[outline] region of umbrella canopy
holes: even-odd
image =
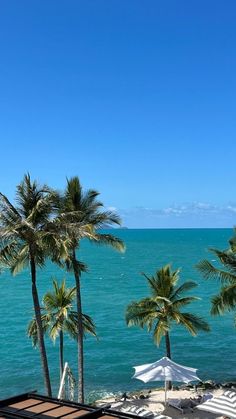
[[[151,364],[146,364],[139,366],[134,367],[135,371],[133,378],[137,378],[146,383],[152,381],[165,381],[165,401],[166,403],[167,384],[166,386],[167,381],[183,382],[187,383],[191,381],[200,381],[196,374],[197,369],[192,368],[181,365],[174,362],[167,357],[163,357],[158,361]]]
[[[225,391],[222,396],[216,397],[215,397],[198,406],[197,405],[197,409],[213,413],[224,415],[231,418],[236,419],[236,392],[232,391]]]
[[[172,381],[183,382],[187,383],[191,381],[200,381],[196,374],[197,369],[192,368],[181,365],[174,362],[167,357],[163,357],[158,361],[151,364],[146,364],[139,366],[134,367],[135,369],[135,373],[133,377],[141,380],[145,382],[154,381]]]

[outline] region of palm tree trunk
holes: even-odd
[[[59,336],[59,356],[60,374],[60,384],[63,375],[64,367],[64,345],[63,341],[64,341],[63,331],[61,330],[60,329]],[[62,390],[61,397],[62,399],[65,398],[65,382]]]
[[[63,351],[64,353],[63,342],[63,332],[61,329],[59,333],[60,345],[59,355],[60,371],[60,381],[61,379],[63,374],[64,366],[64,355]]]
[[[72,260],[76,286],[77,311],[78,317],[78,334],[77,338],[78,350],[78,402],[83,403],[84,403],[84,369],[83,348],[83,336],[82,313],[82,303],[81,299],[80,278],[80,273],[77,262],[76,257],[75,249],[73,249]]]
[[[44,340],[42,323],[41,316],[41,312],[38,295],[36,283],[36,267],[34,258],[31,254],[30,257],[31,276],[32,282],[32,293],[35,315],[36,323],[37,325],[38,341],[41,360],[43,370],[45,387],[48,396],[50,397],[52,396],[50,380],[48,365],[47,357],[46,352]]]
[[[170,360],[171,358],[171,354],[170,339],[169,334],[167,331],[165,334],[166,350],[166,355]],[[169,391],[172,387],[172,383],[171,381],[167,381],[167,388]]]
[[[169,334],[167,331],[165,334],[166,350],[166,356],[171,359],[171,355],[170,340]]]

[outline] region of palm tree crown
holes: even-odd
[[[220,281],[222,285],[220,291],[217,295],[213,296],[211,300],[212,303],[211,312],[212,315],[219,315],[224,313],[227,311],[234,311],[236,307],[236,234],[229,242],[229,249],[223,251],[215,249],[210,249],[211,252],[216,256],[217,260],[217,265],[207,260],[202,260],[197,266],[198,269],[202,274],[205,279],[215,279]],[[235,317],[235,326],[236,324],[236,315]]]
[[[16,198],[17,206],[13,206],[4,194],[0,193],[0,220],[1,258],[1,263],[10,267],[13,274],[15,274],[24,268],[29,266],[30,256],[33,252],[37,266],[43,266],[45,258],[45,252],[49,251],[46,245],[46,234],[45,227],[49,221],[49,219],[52,209],[52,202],[49,188],[47,186],[39,187],[36,182],[31,182],[30,175],[25,175],[24,179],[17,187]]]
[[[67,186],[63,196],[59,197],[60,207],[59,211],[62,222],[66,228],[66,230],[73,242],[72,247],[77,247],[81,238],[86,237],[100,244],[108,244],[120,251],[124,251],[124,244],[122,240],[111,234],[103,234],[97,231],[105,226],[120,225],[121,221],[119,216],[115,212],[104,210],[103,204],[98,200],[99,192],[91,189],[84,191],[81,185],[78,177],[72,177],[71,179],[67,179]]]
[[[47,292],[43,298],[42,317],[42,321],[44,333],[48,332],[50,337],[54,342],[58,336],[60,339],[60,375],[62,376],[64,366],[63,345],[63,334],[67,332],[72,339],[77,339],[78,331],[78,316],[73,307],[73,303],[76,295],[76,287],[68,288],[67,289],[65,280],[63,280],[60,286],[55,278],[53,281],[53,292]],[[87,333],[96,336],[95,326],[90,316],[83,314],[82,316],[83,330],[84,334]],[[28,326],[28,336],[32,338],[33,345],[36,346],[38,342],[37,330],[35,318],[31,320]]]
[[[171,271],[170,265],[166,265],[156,272],[155,276],[149,277],[144,274],[150,288],[151,296],[143,299],[137,302],[133,302],[127,307],[126,320],[128,326],[137,325],[142,328],[147,327],[150,332],[153,328],[153,337],[156,344],[159,345],[164,335],[166,342],[166,354],[170,359],[171,355],[169,334],[174,323],[185,327],[194,337],[198,330],[209,331],[209,326],[202,318],[189,312],[182,311],[183,307],[199,299],[196,297],[182,295],[186,292],[196,287],[196,283],[191,281],[185,282],[179,286],[177,285],[179,277],[179,270]]]
[[[62,236],[58,228],[58,221],[55,217],[55,193],[47,185],[39,186],[36,181],[31,181],[30,174],[24,176],[22,183],[17,186],[16,193],[16,207],[11,203],[6,196],[0,193],[0,239],[1,243],[0,254],[0,260],[1,264],[8,266],[13,274],[20,272],[24,268],[28,268],[33,257],[35,262],[38,267],[43,267],[47,258],[62,258],[66,259],[68,255],[67,250],[71,243]]]

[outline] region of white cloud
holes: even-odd
[[[236,206],[233,206],[229,205],[226,207],[226,211],[227,210],[233,213],[236,213]]]
[[[182,205],[176,205],[165,208],[159,211],[167,215],[174,215],[178,216],[188,214],[199,214],[210,213],[214,212],[218,210],[217,207],[207,203],[199,202],[192,202],[194,203],[190,203]]]
[[[236,223],[236,219],[235,215],[236,211],[236,205],[233,204],[222,206],[213,205],[206,202],[193,202],[179,205],[175,204],[161,209],[146,207],[138,207],[122,210],[117,210],[123,219],[125,225],[129,227],[166,228],[171,227],[175,228],[182,227],[233,227]]]
[[[213,208],[210,204],[201,202],[197,202],[199,203],[195,203],[195,206],[200,209],[207,210]]]

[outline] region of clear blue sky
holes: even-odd
[[[161,0],[32,0],[1,0],[0,7],[0,136],[1,141],[0,190],[13,198],[15,186],[27,170],[32,176],[57,188],[64,187],[66,176],[78,174],[84,187],[97,187],[106,206],[117,208],[124,218],[124,223],[131,227],[193,227],[234,226],[236,213],[236,198],[235,194],[236,176],[235,164],[236,146],[236,0]]]

